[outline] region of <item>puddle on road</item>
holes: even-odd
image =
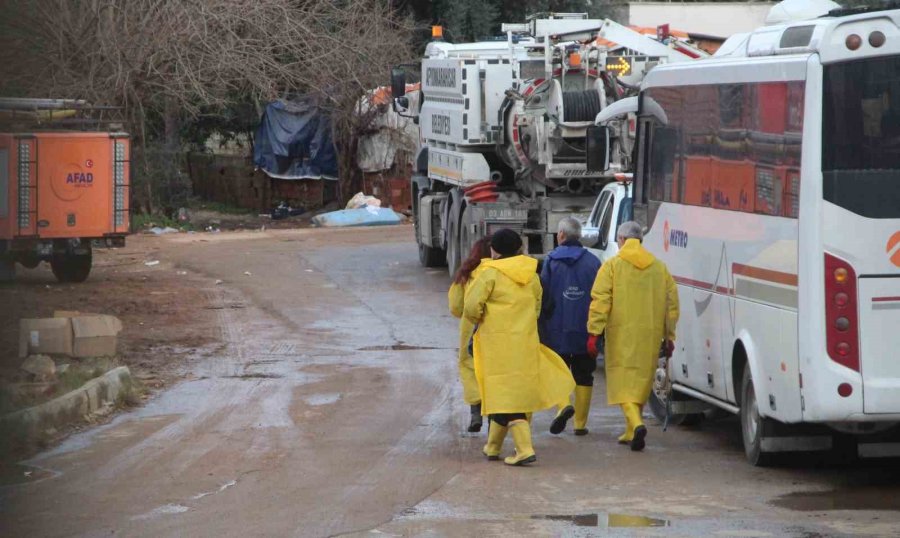
[[[443,348],[439,348],[423,346],[415,346],[404,344],[392,344],[394,345],[374,346],[370,346],[358,348],[358,351],[404,351],[427,350],[445,349]]]
[[[338,402],[341,398],[341,393],[329,393],[327,394],[316,394],[307,396],[303,398],[306,403],[311,406],[318,406],[329,405]]]
[[[175,504],[169,504],[155,508],[149,512],[131,518],[132,521],[138,521],[150,519],[165,515],[181,514],[190,510],[190,508],[186,506]]]
[[[769,503],[775,506],[797,511],[865,510],[900,511],[900,489],[888,487],[874,487],[870,488],[859,488],[818,492],[798,492],[782,495]]]
[[[655,527],[666,527],[671,525],[668,520],[652,518],[643,516],[611,513],[610,514],[596,513],[592,514],[560,515],[533,515],[532,519],[568,522],[580,527],[632,528]]]
[[[222,376],[226,378],[237,379],[278,379],[283,378],[283,375],[278,374],[262,373],[247,373],[247,374],[224,376]]]
[[[11,486],[32,483],[51,477],[56,476],[58,473],[48,470],[21,464],[11,464],[5,463],[0,465],[0,486]]]

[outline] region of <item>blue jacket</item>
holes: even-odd
[[[542,342],[560,355],[586,354],[587,328],[588,311],[591,301],[591,290],[601,264],[600,260],[590,253],[576,240],[562,244],[547,255],[541,271],[541,281],[543,288],[543,302],[539,325]]]

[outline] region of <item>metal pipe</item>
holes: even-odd
[[[40,110],[55,109],[82,108],[87,106],[86,100],[62,99],[48,99],[26,98],[0,98],[0,109],[11,110]]]
[[[734,414],[740,414],[740,408],[732,404],[722,401],[685,386],[678,384],[673,384],[672,389],[694,398],[716,406]]]

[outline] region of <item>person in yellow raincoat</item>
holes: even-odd
[[[671,355],[679,313],[677,287],[666,266],[642,246],[642,227],[631,220],[620,225],[616,234],[620,250],[616,256],[602,265],[592,288],[587,328],[589,333],[588,346],[590,352],[596,353],[596,344],[599,334],[606,333],[605,359],[608,404],[621,406],[626,422],[626,432],[618,438],[620,443],[630,444],[632,450],[638,451],[644,449],[647,430],[641,419],[641,411],[649,396],[658,360],[661,345],[665,339],[667,355]]]
[[[491,257],[489,236],[475,242],[468,257],[458,269],[448,293],[449,310],[453,316],[460,319],[459,328],[459,346],[458,363],[460,380],[463,386],[463,399],[470,407],[470,423],[468,427],[469,432],[479,432],[483,424],[482,418],[480,393],[474,370],[474,360],[471,354],[471,340],[476,326],[463,316],[465,294],[482,269],[481,262]]]
[[[489,460],[498,460],[507,431],[513,436],[516,454],[503,460],[510,465],[524,465],[536,461],[527,414],[552,407],[567,398],[574,389],[575,383],[570,371],[559,356],[539,342],[537,321],[541,308],[542,289],[536,272],[537,260],[520,254],[523,244],[518,234],[510,229],[501,229],[491,236],[492,260],[482,262],[480,273],[465,294],[464,318],[479,325],[474,337],[474,366],[482,400],[482,412],[490,417],[488,441],[483,450]]]

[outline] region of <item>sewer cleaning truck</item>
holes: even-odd
[[[475,240],[501,228],[512,228],[521,234],[528,254],[540,257],[554,248],[557,223],[566,216],[587,219],[602,187],[615,179],[626,180],[631,167],[635,120],[633,114],[607,122],[604,129],[591,129],[598,114],[625,97],[636,94],[643,76],[657,64],[687,61],[708,55],[684,40],[646,35],[609,20],[588,19],[585,14],[555,14],[542,18],[532,17],[526,23],[501,25],[506,39],[457,44],[442,41],[440,27],[435,27],[421,63],[421,94],[407,97],[405,68],[392,69],[393,107],[401,114],[412,118],[419,124],[420,144],[410,181],[420,262],[426,267],[447,266],[452,275]],[[601,151],[586,152],[589,143]]]

